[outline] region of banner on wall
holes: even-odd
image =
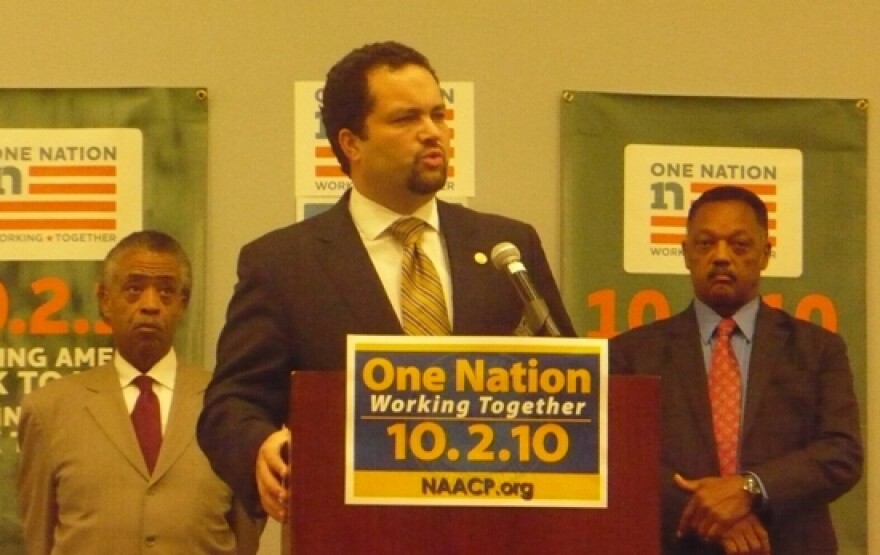
[[[203,360],[202,348],[207,136],[207,94],[204,89],[182,88],[124,89],[0,90],[0,553],[23,554],[15,488],[18,462],[17,429],[21,398],[51,380],[112,361],[113,351],[109,327],[101,321],[94,293],[101,260],[122,237],[138,229],[155,228],[172,234],[185,247],[193,266],[194,286],[187,316],[179,329],[175,346],[182,359],[197,364]]]
[[[866,328],[865,303],[867,101],[854,99],[771,99],[657,96],[565,91],[561,109],[562,211],[562,283],[566,305],[581,335],[608,339],[616,334],[685,309],[693,297],[681,250],[688,207],[703,191],[720,184],[750,188],[767,203],[771,222],[772,257],[760,285],[765,302],[840,333],[846,341],[864,421],[866,405]],[[866,480],[832,506],[842,552],[864,552],[866,543]]]

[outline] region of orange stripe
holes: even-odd
[[[328,146],[315,146],[315,158],[336,158],[332,150],[332,147]]]
[[[757,195],[762,195],[771,196],[777,194],[777,189],[776,185],[770,184],[751,184],[746,186],[747,189],[753,192]]]
[[[686,217],[664,216],[652,216],[649,223],[653,226],[672,227],[685,227],[687,221]]]
[[[75,184],[69,183],[65,184],[59,183],[55,184],[45,183],[34,183],[29,186],[29,194],[117,194],[116,184],[112,183],[100,184],[101,183],[83,184]]]
[[[35,211],[58,212],[112,212],[116,210],[116,202],[110,202],[42,201],[24,201],[4,202],[0,201],[0,212],[22,212]]]
[[[777,191],[777,186],[773,184],[747,184],[728,182],[719,183],[699,182],[693,182],[691,185],[691,191],[697,193],[702,193],[716,187],[724,185],[731,185],[744,188],[758,195],[775,195]]]
[[[680,244],[685,239],[685,235],[681,234],[673,234],[655,233],[650,234],[650,242],[653,244]]]
[[[454,120],[455,118],[455,110],[451,108],[447,108],[445,111],[444,116],[446,120]]]
[[[88,220],[82,219],[80,220],[0,220],[0,230],[72,230],[76,229],[81,230],[109,230],[116,229],[116,220]]]
[[[32,177],[41,177],[52,176],[56,177],[63,176],[116,176],[116,166],[31,166],[28,174]]]
[[[447,178],[451,178],[455,177],[456,173],[455,170],[455,166],[451,165],[447,167]]]
[[[315,171],[315,175],[318,177],[346,177],[340,166],[316,166]]]

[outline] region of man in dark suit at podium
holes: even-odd
[[[616,336],[610,344],[611,370],[615,373],[651,374],[661,376],[662,446],[661,450],[662,542],[664,554],[769,553],[785,555],[838,552],[828,504],[852,488],[861,477],[863,458],[858,409],[844,340],[837,334],[768,306],[759,296],[759,279],[771,256],[767,209],[759,197],[743,188],[722,185],[703,194],[690,208],[683,250],[696,298],[683,313]],[[725,374],[735,379],[725,383]]]
[[[227,320],[219,340],[216,369],[199,423],[199,441],[216,471],[246,503],[252,514],[264,511],[280,522],[286,519],[287,494],[283,484],[289,470],[281,455],[290,438],[283,426],[288,414],[290,370],[343,370],[346,365],[346,334],[403,334],[401,294],[403,247],[390,233],[390,224],[411,215],[428,223],[420,243],[422,256],[427,256],[443,290],[433,298],[445,307],[445,315],[436,319],[448,333],[459,335],[512,335],[523,320],[522,302],[508,279],[489,262],[489,254],[499,241],[516,244],[562,335],[575,335],[534,227],[500,216],[477,213],[461,206],[436,200],[435,194],[445,186],[450,152],[450,131],[445,118],[446,108],[435,72],[423,55],[401,44],[389,42],[364,46],[351,52],[330,70],[323,93],[322,117],[334,154],[354,185],[331,210],[291,226],[274,231],[245,246],[240,253],[237,284],[227,312]]]

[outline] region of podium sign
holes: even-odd
[[[608,435],[608,507],[600,510],[553,508],[375,505],[346,504],[344,500],[345,419],[346,375],[340,371],[296,371],[291,378],[289,426],[292,434],[289,518],[288,529],[295,555],[324,555],[328,553],[387,555],[414,553],[421,555],[448,555],[452,553],[503,553],[507,555],[531,555],[539,552],[557,555],[623,555],[660,553],[659,474],[648,469],[659,468],[659,378],[648,376],[611,376],[609,380]]]
[[[607,341],[599,339],[528,338],[516,337],[463,337],[349,336],[348,347],[346,415],[345,500],[346,504],[601,508],[607,507]]]

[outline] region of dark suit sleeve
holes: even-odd
[[[661,376],[661,428],[664,434],[668,434],[671,426],[677,427],[681,422],[678,418],[670,417],[669,413],[678,413],[678,403],[673,400],[679,399],[679,392],[672,391],[672,381],[669,376],[663,377],[664,372],[662,351],[666,336],[661,330],[663,323],[635,329],[612,338],[609,343],[609,370],[612,375],[654,375]],[[682,454],[661,453],[658,478],[660,486],[661,502],[661,536],[664,544],[672,545],[677,543],[676,531],[679,519],[689,499],[689,495],[676,486],[674,482],[674,474],[682,470],[673,468],[669,461],[672,456],[678,457]],[[690,449],[694,457],[706,458],[696,453],[697,449]],[[685,476],[691,478],[702,476]]]
[[[265,257],[253,248],[245,247],[241,252],[238,265],[238,281],[228,308],[226,322],[218,341],[216,370],[205,394],[204,407],[198,423],[198,441],[216,473],[228,483],[250,514],[260,515],[262,511],[255,480],[255,466],[258,450],[267,437],[280,428],[286,417],[289,374],[292,364],[287,353],[284,329],[284,316],[279,312],[275,283],[266,266]]]
[[[785,355],[774,366],[774,382],[764,395],[755,422],[758,428],[744,442],[743,465],[760,476],[766,488],[775,516],[784,519],[786,511],[800,511],[805,505],[829,503],[851,489],[861,477],[863,458],[858,405],[845,344],[841,337],[815,326],[792,320],[790,324],[792,331]]]

